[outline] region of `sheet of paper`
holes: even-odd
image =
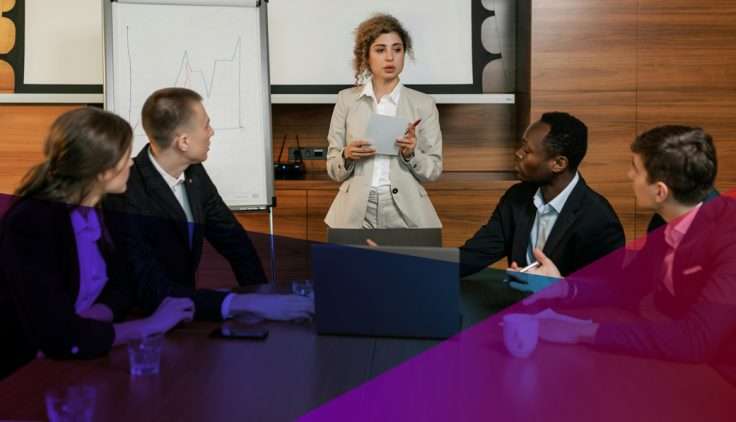
[[[393,117],[376,114],[372,114],[368,124],[364,138],[371,143],[377,154],[388,155],[398,155],[399,149],[396,143],[396,139],[402,137],[406,132],[409,123],[408,119],[400,117]]]

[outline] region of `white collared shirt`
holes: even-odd
[[[398,104],[400,99],[401,83],[398,83],[391,93],[384,95],[377,103],[372,81],[369,79],[365,84],[361,96],[367,96],[372,99],[371,103],[375,112],[380,115],[395,117],[397,113]],[[374,161],[373,168],[373,173],[371,186],[374,188],[391,185],[389,177],[391,156],[381,155],[376,155],[372,157]]]
[[[185,214],[188,224],[188,229],[190,245],[192,240],[194,225],[194,221],[188,196],[184,185],[186,178],[184,171],[177,179],[169,174],[158,164],[149,147],[148,152],[148,156],[154,167],[163,178],[166,183],[172,190],[178,202]],[[231,318],[230,305],[234,297],[233,293],[226,296],[221,305],[221,314],[224,319]]]
[[[173,193],[181,207],[185,215],[188,222],[190,223],[194,222],[193,216],[184,183],[185,183],[186,179],[184,172],[177,178],[175,178],[168,173],[160,166],[151,152],[149,147],[148,152],[149,158],[154,167],[163,178],[167,185],[171,188]]]
[[[530,234],[530,240],[527,252],[527,263],[531,263],[535,261],[533,254],[533,249],[538,248],[543,249],[556,221],[569,197],[579,180],[579,175],[577,171],[574,177],[562,191],[552,200],[545,204],[543,196],[540,188],[537,189],[533,199],[534,206],[537,210],[533,225]]]

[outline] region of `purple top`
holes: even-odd
[[[72,211],[70,215],[76,242],[79,265],[79,292],[75,304],[76,313],[80,314],[90,308],[95,302],[105,286],[108,279],[107,277],[106,264],[97,244],[101,234],[100,222],[96,210],[88,207],[78,207]]]

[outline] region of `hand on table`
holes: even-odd
[[[154,313],[149,317],[149,321],[152,325],[151,333],[163,333],[168,331],[182,321],[188,322],[193,320],[195,308],[193,301],[188,298],[180,298],[166,297],[162,302]]]
[[[314,313],[314,300],[308,297],[290,294],[289,295],[267,294],[241,294],[234,297],[231,304],[231,312],[235,314],[250,313],[261,318],[272,320],[284,321],[302,319],[309,319]]]

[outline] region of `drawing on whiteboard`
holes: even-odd
[[[242,38],[238,37],[235,43],[232,53],[229,57],[211,60],[211,70],[205,70],[205,67],[198,67],[193,64],[194,55],[189,49],[184,50],[177,70],[170,83],[162,81],[159,87],[172,86],[188,88],[197,92],[202,96],[204,105],[212,119],[211,126],[216,130],[239,130],[244,129],[242,111],[241,73],[242,69],[241,56]],[[127,49],[129,90],[128,103],[128,121],[132,124],[137,135],[143,135],[140,118],[134,118],[134,110],[139,111],[143,106],[135,108],[134,89],[134,55],[130,40],[130,27],[126,24],[126,41]]]

